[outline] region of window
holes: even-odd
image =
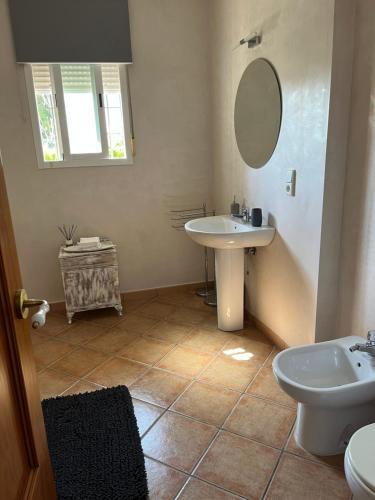
[[[118,165],[132,163],[131,142],[131,127],[129,110],[127,80],[125,65],[110,64],[33,64],[26,67],[26,75],[34,134],[37,152],[39,167]]]

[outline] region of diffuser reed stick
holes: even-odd
[[[73,237],[76,231],[78,226],[73,224],[73,225],[66,226],[64,223],[62,226],[58,226],[58,228],[61,233],[65,239],[65,242],[66,246],[72,246],[73,244]]]

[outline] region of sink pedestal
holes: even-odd
[[[269,226],[256,227],[240,219],[236,219],[231,216],[224,215],[193,219],[185,224],[185,229],[188,235],[197,243],[215,249],[215,262],[217,291],[218,328],[224,331],[235,331],[243,328],[244,308],[244,248],[270,245],[274,237],[275,229]]]
[[[216,276],[217,298],[218,329],[225,331],[233,331],[243,329],[244,309],[244,248],[232,249],[219,249],[215,248],[215,268]]]

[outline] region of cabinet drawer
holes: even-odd
[[[68,257],[60,258],[61,271],[68,271],[74,269],[88,268],[97,267],[106,267],[113,266],[117,265],[117,260],[116,251],[112,250],[106,251],[73,255],[71,255]]]
[[[109,307],[120,303],[120,298],[118,272],[117,266],[113,266],[102,268],[89,268],[65,271],[62,272],[65,293],[66,305],[68,311],[91,309],[97,307]]]

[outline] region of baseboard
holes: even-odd
[[[146,300],[161,297],[166,294],[173,292],[184,292],[193,291],[197,289],[205,286],[205,282],[196,282],[194,283],[190,283],[170,286],[147,289],[136,290],[132,291],[121,292],[121,296],[123,300],[132,299]],[[50,303],[51,312],[55,312],[60,313],[65,311],[65,302],[63,301],[56,302]],[[208,286],[212,286],[214,282],[210,281]]]
[[[281,350],[285,349],[289,347],[287,343],[278,335],[271,329],[252,314],[245,310],[245,316],[253,322],[254,326],[266,336]]]
[[[169,286],[147,289],[138,290],[122,292],[121,295],[124,299],[129,298],[151,298],[160,296],[161,297],[165,294],[170,294],[168,293],[175,292],[192,291],[205,286],[205,282],[195,282],[193,283],[189,283]],[[213,281],[208,283],[209,286],[213,286]]]

